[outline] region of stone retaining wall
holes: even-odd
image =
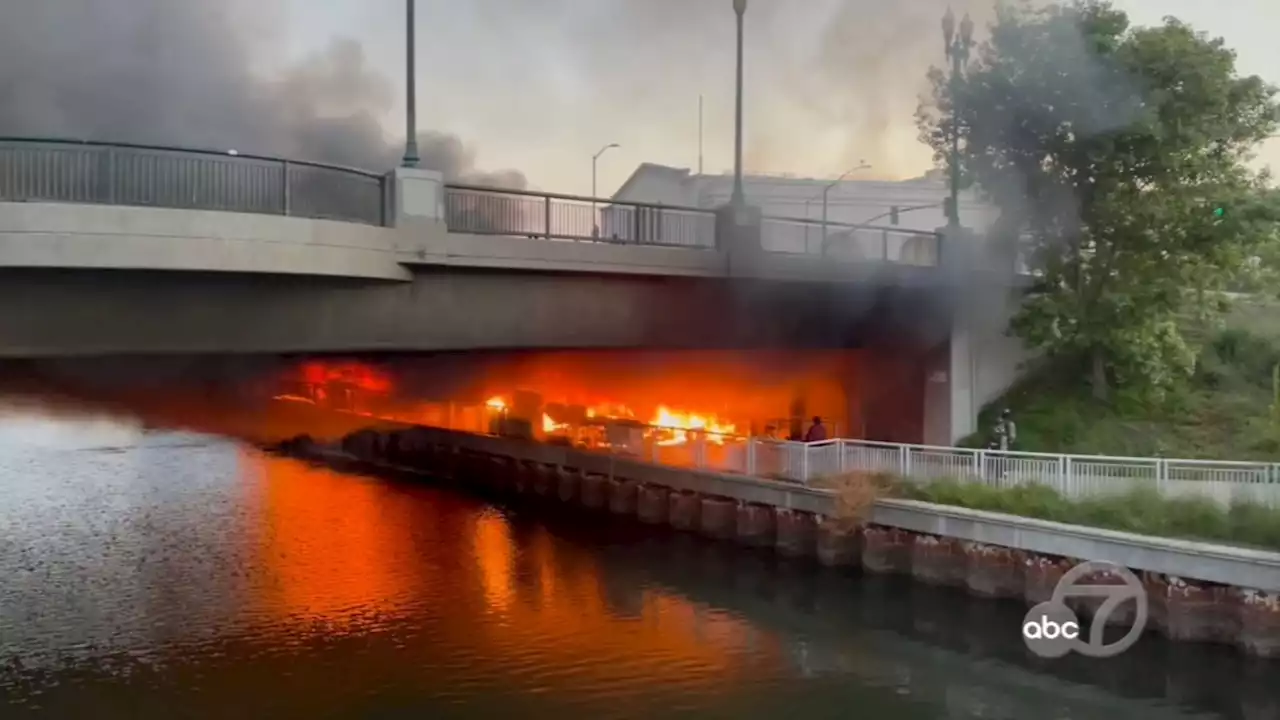
[[[450,442],[448,431],[417,432],[411,428],[378,432],[365,429],[342,439],[342,454],[370,464],[400,467],[496,492],[541,501],[576,505],[585,512],[610,513],[752,547],[769,548],[789,557],[810,556],[831,567],[860,567],[868,572],[908,574],[926,583],[964,588],[980,596],[1021,600],[1032,606],[1049,598],[1062,574],[1081,561],[1100,558],[1074,558],[1035,553],[1003,546],[874,524],[850,530],[834,519],[812,511],[698,491],[613,472],[620,463],[586,471],[570,465],[504,455],[499,445],[486,453]],[[1280,593],[1189,580],[1164,573],[1136,570],[1147,592],[1150,606],[1149,626],[1173,640],[1227,643],[1255,656],[1280,657]],[[300,437],[279,448],[297,456],[320,457],[334,451]],[[1095,609],[1087,602],[1078,602],[1075,609],[1086,616]],[[1127,621],[1123,613],[1114,613],[1112,622]],[[1110,581],[1106,577],[1085,580],[1093,584]]]

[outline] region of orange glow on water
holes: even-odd
[[[285,459],[246,454],[244,464],[262,497],[263,522],[256,534],[260,562],[271,574],[251,600],[270,624],[313,623],[331,638],[367,633],[369,626],[423,611],[423,598],[430,598],[426,623],[442,644],[459,643],[481,647],[469,656],[481,664],[517,663],[533,645],[555,665],[579,668],[575,682],[610,682],[636,672],[636,662],[655,683],[726,685],[751,672],[741,659],[740,647],[749,642],[776,658],[781,655],[771,638],[740,619],[704,608],[673,591],[640,584],[626,571],[614,578],[592,550],[557,538],[551,530],[538,526],[515,530],[507,516],[446,494],[408,492]]]

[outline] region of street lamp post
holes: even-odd
[[[598,160],[607,150],[621,147],[616,143],[611,143],[604,146],[592,156],[592,175],[591,196],[593,199],[597,197],[597,164]]]
[[[597,170],[598,160],[607,150],[621,147],[616,143],[611,143],[604,146],[592,156],[592,181],[591,188],[593,228],[593,237],[598,237],[599,233],[599,226],[596,211],[597,183]]]
[[[823,245],[825,246],[827,235],[829,195],[830,191],[851,173],[872,167],[864,161],[860,161],[858,166],[851,168],[843,173],[823,188],[822,195],[821,224],[821,234]]]
[[[420,160],[417,142],[416,101],[416,45],[415,0],[406,0],[406,138],[405,151],[402,163],[404,167],[413,168],[418,166]]]
[[[948,226],[954,230],[960,227],[958,200],[960,184],[960,159],[959,144],[960,136],[959,121],[959,109],[956,98],[960,78],[968,62],[973,44],[973,24],[967,13],[961,20],[958,35],[956,30],[955,16],[949,7],[942,21],[942,26],[946,57],[951,61],[951,75],[950,79],[952,111],[951,144],[949,157],[950,193],[948,204]]]
[[[735,145],[734,184],[730,203],[736,208],[745,206],[745,195],[743,187],[742,165],[743,145],[743,103],[744,81],[744,17],[747,7],[747,0],[733,0],[733,8],[735,12],[737,24],[736,33],[736,90],[735,113]]]

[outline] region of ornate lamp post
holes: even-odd
[[[411,168],[417,167],[420,159],[418,151],[416,113],[416,45],[415,0],[406,0],[406,142],[402,166]]]
[[[955,90],[968,62],[973,45],[973,24],[967,13],[961,20],[958,35],[956,30],[955,16],[949,7],[942,21],[942,26],[946,56],[951,63],[952,113],[951,146],[949,157],[950,185],[950,196],[948,202],[948,226],[954,229],[960,227],[958,200],[960,184],[959,123],[959,109],[955,101]]]

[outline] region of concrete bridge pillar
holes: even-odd
[[[1021,298],[1015,288],[1012,263],[1003,254],[988,247],[984,240],[965,228],[952,232],[943,228],[941,232],[941,266],[953,311],[949,337],[930,354],[925,366],[924,443],[936,445],[949,445],[981,429],[977,424],[978,412],[1012,385],[1030,355],[1021,342],[1009,332],[1009,325]]]
[[[384,177],[388,192],[384,192],[384,214],[387,226],[407,229],[412,231],[395,233],[398,250],[425,259],[427,249],[442,242],[448,233],[445,208],[446,197],[444,176],[439,172],[425,169],[398,167]]]

